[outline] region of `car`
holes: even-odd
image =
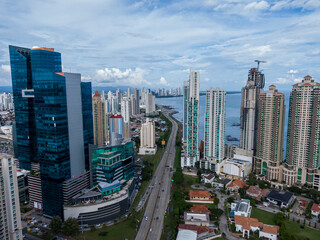
[[[98,228],[99,227],[101,227],[101,224],[96,224],[95,226]]]

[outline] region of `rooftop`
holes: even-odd
[[[192,204],[194,205],[190,208],[190,212],[201,213],[210,213],[210,210],[207,209],[210,208],[206,205],[198,204]]]
[[[196,234],[201,234],[205,232],[208,232],[209,230],[209,228],[205,226],[201,226],[186,224],[179,224],[179,231],[180,229],[189,230],[195,231],[198,233]]]
[[[314,203],[311,209],[312,211],[319,212],[320,210],[320,204],[318,204]]]
[[[274,200],[280,201],[287,204],[294,195],[293,193],[289,192],[282,192],[275,190],[271,190],[269,194],[268,193],[267,198],[270,198]]]
[[[246,187],[244,186],[249,186],[247,184],[238,179],[235,180],[228,185],[227,187],[230,188],[236,186],[237,186],[241,188]]]
[[[190,190],[189,194],[190,198],[211,198],[211,193],[209,191],[197,190]]]

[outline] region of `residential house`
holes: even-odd
[[[293,193],[289,192],[284,192],[275,190],[271,190],[269,194],[268,194],[266,198],[267,202],[268,202],[279,207],[280,208],[288,208],[293,202],[295,198]]]
[[[198,204],[192,204],[194,205],[190,208],[190,212],[199,213],[209,213],[209,214],[211,213],[209,209],[207,208],[210,208],[206,205]]]
[[[235,216],[235,221],[236,231],[240,231],[243,235],[241,236],[250,238],[250,231],[254,232],[257,231],[259,232],[259,238],[263,238],[271,240],[277,240],[277,238],[279,234],[279,227],[277,226],[263,224],[263,223],[258,221],[258,219],[245,217],[241,216]]]
[[[311,214],[317,217],[319,216],[320,208],[320,204],[318,204],[314,203],[311,209]]]
[[[238,191],[238,189],[249,186],[245,183],[238,179],[237,179],[233,181],[226,186],[228,190],[233,191]]]
[[[248,190],[246,192],[247,195],[252,198],[258,200],[256,201],[261,201],[262,196],[263,197],[265,197],[269,194],[270,190],[268,189],[262,189],[256,186],[250,186]]]
[[[236,216],[250,217],[251,213],[252,207],[250,204],[250,200],[244,199],[240,199],[242,200],[231,203],[231,210],[230,215],[231,217]]]
[[[212,202],[214,199],[209,191],[199,190],[190,190],[189,195],[191,203],[192,202]]]
[[[215,178],[214,174],[210,173],[212,174],[204,174],[203,176],[203,180],[205,184],[208,183],[212,185],[213,182]]]

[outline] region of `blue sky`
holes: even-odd
[[[266,77],[266,84],[276,84],[279,90],[290,90],[293,83],[299,81],[307,74],[311,75],[316,81],[320,81],[320,0],[282,0],[278,1],[228,0],[219,0],[157,1],[85,0],[48,0],[44,1],[32,0],[0,0],[0,85],[11,85],[8,49],[9,44],[27,47],[41,46],[52,47],[61,52],[64,71],[80,72],[84,81],[92,81],[94,86],[124,86],[156,88],[161,87],[179,87],[187,79],[190,67],[200,71],[200,85],[202,90],[212,87],[219,87],[229,90],[240,90],[245,84],[249,68],[256,66],[255,59],[268,61],[261,65]]]

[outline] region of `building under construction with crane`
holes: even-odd
[[[265,84],[265,80],[264,76],[259,69],[260,63],[265,63],[265,61],[254,60],[257,62],[257,68],[250,68],[248,75],[248,79],[245,87],[242,88],[241,104],[240,115],[240,120],[241,124],[240,129],[240,147],[246,150],[252,150],[254,155],[255,150],[257,129],[258,99],[261,92],[263,92],[263,88]]]

